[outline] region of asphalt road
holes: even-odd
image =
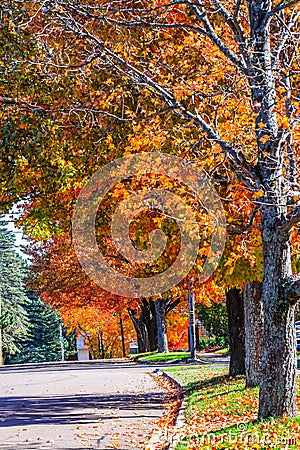
[[[0,450],[72,449],[81,450],[89,448],[98,449],[112,448],[127,449],[143,449],[145,444],[149,441],[163,412],[164,402],[169,397],[152,377],[153,367],[122,362],[116,363],[91,362],[87,363],[46,364],[19,366],[6,366],[0,369]]]

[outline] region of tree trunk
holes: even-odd
[[[143,319],[145,323],[147,329],[149,344],[150,351],[154,351],[157,350],[158,346],[157,325],[156,319],[156,315],[155,302],[151,299],[147,300],[143,298],[143,305],[142,309]]]
[[[125,359],[126,354],[125,339],[124,335],[123,320],[121,314],[119,320],[119,321],[121,337],[122,347],[122,355]]]
[[[101,355],[101,359],[104,359],[105,357],[105,352],[103,338],[103,333],[101,330],[100,335],[100,343]]]
[[[165,318],[166,306],[166,300],[162,299],[159,299],[155,301],[156,322],[157,326],[157,333],[158,351],[159,353],[168,352],[168,348],[167,333]]]
[[[229,341],[230,351],[230,364],[229,375],[233,377],[241,374],[245,374],[245,339],[244,316],[244,312],[243,297],[241,291],[235,288],[232,288],[226,294],[226,306],[228,314]]]
[[[129,315],[132,321],[136,331],[137,335],[138,344],[139,352],[142,353],[157,350],[157,334],[156,315],[155,306],[153,300],[144,298],[143,297],[141,305],[141,311],[139,316],[137,317],[137,310],[128,309]]]
[[[136,332],[138,344],[138,349],[139,353],[144,353],[150,351],[150,346],[148,336],[148,332],[145,323],[143,322],[143,318],[141,314],[140,317],[136,317],[136,311],[129,308],[128,311],[130,317],[133,323]]]
[[[254,281],[245,285],[243,294],[244,298],[244,311],[245,333],[245,359],[246,381],[246,387],[252,388],[253,387],[259,386],[260,382],[261,368],[261,362],[263,339],[263,320],[262,291],[262,283],[258,281]]]
[[[261,368],[263,374],[260,387],[259,418],[266,418],[272,416],[279,417],[285,415],[292,417],[296,415],[296,343],[295,320],[295,302],[290,300],[285,294],[285,284],[292,275],[289,237],[278,227],[279,208],[266,207],[261,209],[264,268],[262,295],[264,314],[264,330],[262,363]]]

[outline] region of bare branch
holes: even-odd
[[[295,12],[297,13],[293,16],[292,16],[288,24],[282,23],[283,29],[284,31],[282,32],[280,40],[276,48],[273,52],[274,64],[276,65],[278,61],[281,51],[283,50],[286,43],[289,37],[293,38],[291,31],[297,22],[297,21],[300,16],[300,12]]]
[[[24,109],[30,111],[37,110],[44,111],[43,107],[39,105],[30,103],[20,98],[5,97],[1,96],[0,97],[0,108],[1,106],[1,105],[16,106],[22,109]]]
[[[233,63],[235,67],[239,69],[242,73],[247,74],[247,68],[243,61],[240,60],[226,45],[219,37],[216,33],[208,18],[206,13],[205,8],[201,0],[197,0],[194,2],[188,1],[189,6],[196,16],[201,22],[205,28],[206,34],[211,40],[228,59]]]
[[[102,115],[110,117],[122,122],[131,122],[147,120],[155,117],[166,112],[175,109],[171,106],[167,106],[158,110],[153,113],[148,115],[136,116],[130,118],[122,117],[104,110],[97,110],[89,108],[76,107],[67,109],[47,110],[43,110],[51,113],[55,112],[68,113],[76,112],[76,113],[80,112],[93,114],[98,115]]]
[[[140,27],[153,28],[171,28],[180,29],[178,28],[194,31],[201,34],[206,34],[204,29],[192,25],[187,23],[174,23],[172,24],[164,22],[157,22],[142,20],[135,21],[121,20],[114,19],[108,16],[108,11],[106,10],[99,15],[89,11],[91,9],[87,4],[84,9],[82,5],[78,5],[77,2],[74,6],[68,2],[66,3],[58,3],[61,5],[65,6],[74,13],[90,19],[97,19],[114,25],[118,25],[127,27],[132,28]],[[148,8],[150,9],[140,10],[134,9],[129,11],[137,13],[139,11],[145,13],[145,17],[149,12],[153,12],[159,8]],[[174,6],[174,4],[181,4],[186,2],[173,2],[166,5],[162,5],[165,9],[169,6]],[[122,8],[122,12],[127,12],[130,10],[123,10]],[[117,12],[120,12],[118,9]]]
[[[242,4],[242,0],[236,0],[236,2],[234,8],[234,17],[237,18],[239,14],[241,5]]]
[[[300,3],[300,0],[292,0],[288,2],[285,2],[285,0],[281,0],[278,5],[277,5],[267,14],[266,19],[266,20],[270,19],[273,15],[282,10],[288,8],[297,4],[298,3]]]
[[[240,27],[240,24],[237,22],[236,17],[231,14],[223,4],[221,0],[212,0],[213,3],[217,9],[217,11],[224,19],[228,24],[233,32],[239,45],[239,48],[241,43],[245,44],[245,36],[243,31]]]

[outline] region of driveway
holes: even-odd
[[[93,361],[85,363],[61,363],[14,366],[7,366],[0,368],[0,450],[74,449],[81,450],[89,448],[98,449],[112,448],[127,449],[143,449],[145,444],[149,441],[159,419],[163,415],[164,403],[168,399],[168,395],[150,375],[155,368],[122,361],[106,363]]]

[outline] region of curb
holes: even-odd
[[[145,447],[144,450],[169,450],[170,446],[169,448],[168,436],[166,436],[164,430],[160,429],[159,429],[155,431],[154,431],[148,443]],[[154,378],[160,376],[164,376],[165,374],[159,369],[161,368],[158,368],[153,372],[151,374]],[[144,364],[146,363],[148,362],[144,362]]]
[[[181,436],[175,437],[173,435],[171,436],[163,430],[159,430],[154,432],[149,442],[145,447],[145,450],[155,450],[153,449],[162,450],[168,450],[175,449],[178,442]],[[159,368],[154,371],[154,376],[162,376],[166,378],[172,382],[180,391],[179,396],[181,403],[178,412],[174,427],[174,430],[179,429],[186,423],[184,413],[186,404],[185,397],[186,389],[185,391],[185,386],[180,383],[176,378],[164,372]]]
[[[129,358],[136,363],[144,365],[151,365],[159,367],[162,367],[166,365],[184,365],[189,364],[189,358],[183,359],[174,360],[164,361],[166,362],[158,361],[146,361],[142,359],[134,358]]]
[[[168,450],[175,450],[177,445],[180,440],[182,436],[180,433],[180,429],[181,429],[187,424],[185,416],[185,412],[188,403],[187,398],[187,390],[184,384],[183,384],[174,376],[167,373],[163,372],[163,376],[169,378],[179,388],[180,392],[180,396],[182,399],[178,412],[174,427],[174,431],[173,435],[169,439],[169,445]]]

